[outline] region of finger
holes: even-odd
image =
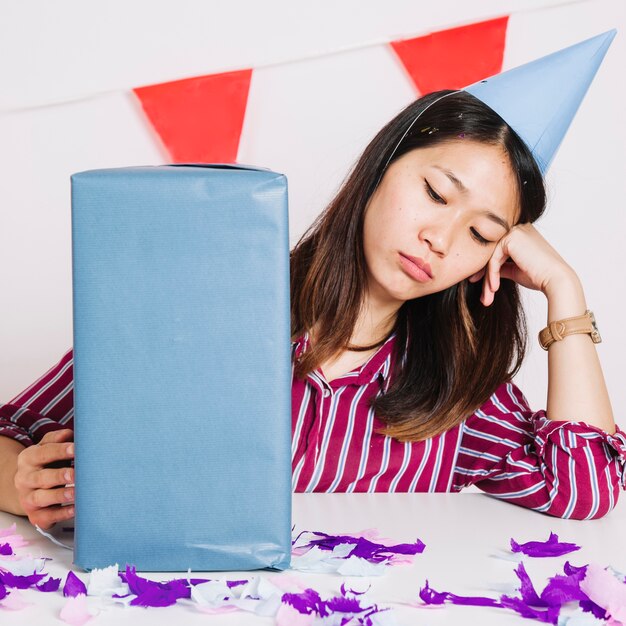
[[[27,462],[30,465],[36,467],[42,467],[56,461],[66,460],[70,460],[74,458],[74,445],[71,441],[70,443],[48,443],[35,445],[25,449],[18,459],[18,464],[21,456],[23,462]]]
[[[506,261],[500,269],[500,278],[504,278],[508,279],[515,280],[515,277],[518,270],[517,265],[511,261]]]
[[[501,240],[497,245],[487,265],[487,271],[489,287],[489,291],[491,292],[491,297],[488,303],[489,305],[494,300],[496,291],[500,288],[500,269],[508,257],[508,254],[505,250]]]
[[[74,488],[69,487],[67,488],[45,489],[36,489],[27,494],[23,499],[23,506],[29,511],[33,511],[37,509],[47,508],[53,505],[65,503],[66,504],[74,501]]]
[[[490,282],[490,277],[489,262],[486,269],[485,278],[483,282],[483,289],[481,297],[481,301],[484,306],[489,306],[490,302],[489,301],[490,287],[491,289]]]
[[[38,489],[50,489],[55,487],[68,485],[74,483],[74,470],[71,468],[62,468],[60,469],[41,469],[30,472],[21,477],[18,486],[19,488]]]
[[[42,438],[39,443],[48,443],[68,441],[73,441],[73,429],[59,429],[61,430],[51,431],[45,434]]]
[[[63,507],[59,506],[54,506],[45,509],[41,509],[34,512],[29,515],[28,518],[31,523],[40,527],[41,529],[46,530],[50,529],[54,524],[71,518],[74,516],[74,506],[67,506]]]
[[[496,258],[492,257],[490,261],[489,280],[491,293],[495,295],[498,288],[498,264]]]

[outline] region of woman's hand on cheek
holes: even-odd
[[[492,305],[496,292],[499,288],[501,278],[507,278],[527,288],[541,291],[545,293],[551,283],[564,275],[575,274],[573,270],[531,223],[516,225],[498,242],[486,267],[470,277],[470,282],[475,282],[484,276],[483,288],[481,300],[484,306]]]

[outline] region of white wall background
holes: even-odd
[[[308,3],[284,0],[215,2],[210,0],[148,0],[93,2],[82,0],[0,3],[0,322],[0,401],[11,398],[54,363],[72,343],[71,274],[69,175],[90,168],[164,163],[168,160],[130,92],[133,87],[254,66],[238,161],[268,167],[287,174],[290,187],[290,229],[292,245],[329,199],[372,134],[416,96],[399,63],[384,42],[510,14],[504,62],[504,70],[615,27],[619,31],[548,174],[550,206],[536,226],[581,276],[589,306],[595,311],[604,341],[598,347],[617,422],[626,426],[626,386],[621,381],[622,351],[626,346],[625,303],[623,269],[626,265],[625,166],[624,72],[626,56],[626,4],[621,0],[486,0],[480,3],[446,0],[425,4],[407,0],[351,0]],[[525,292],[532,347],[517,381],[535,409],[546,407],[547,359],[535,337],[545,324],[547,309],[542,293]]]

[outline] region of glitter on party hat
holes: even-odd
[[[541,170],[545,174],[571,123],[616,33],[614,29],[528,63],[469,85],[463,89],[478,98],[496,112],[511,126],[530,148]]]

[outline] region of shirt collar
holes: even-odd
[[[334,387],[349,384],[355,384],[360,385],[371,382],[376,378],[380,377],[384,380],[388,379],[391,369],[390,364],[386,365],[386,360],[392,352],[396,337],[395,331],[368,360],[355,371],[346,373],[346,374],[331,381],[330,385]],[[295,351],[292,358],[296,360],[310,347],[310,337],[307,330],[292,342],[292,350],[295,346]]]

